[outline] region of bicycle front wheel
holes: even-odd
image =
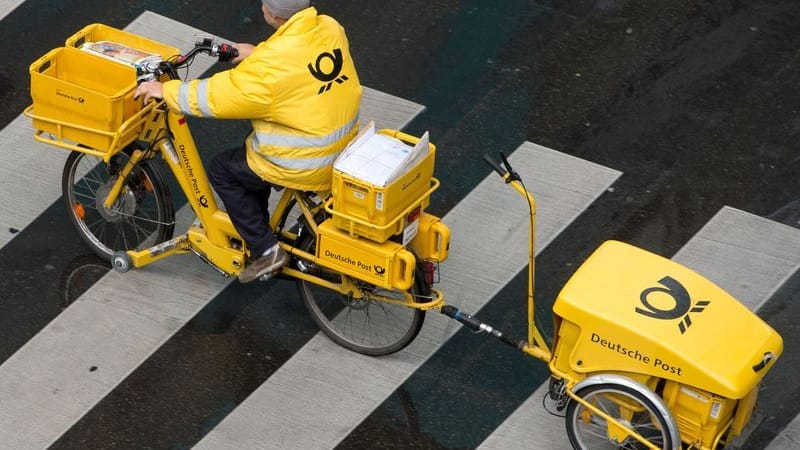
[[[360,285],[365,298],[357,299],[303,280],[298,280],[298,288],[304,304],[315,322],[328,337],[338,344],[352,351],[371,356],[387,355],[401,350],[411,343],[418,334],[424,322],[425,310],[377,300],[375,296],[403,299],[403,293],[399,291],[391,291],[367,284]],[[319,267],[312,267],[308,261],[299,261],[298,266],[332,282],[337,283],[341,281],[341,275]],[[414,286],[408,291],[413,297],[430,295],[430,289],[426,285],[418,267]],[[315,250],[315,236],[307,236],[301,245],[301,249],[313,254]]]
[[[663,450],[673,450],[673,445],[667,420],[650,400],[632,388],[614,383],[606,383],[586,387],[575,393],[592,405],[629,428],[652,445]],[[645,450],[649,448],[632,436],[619,436],[618,428],[610,424],[604,419],[576,401],[571,400],[566,411],[566,425],[568,437],[574,449],[583,450],[621,449],[626,450]]]
[[[116,202],[109,209],[102,206],[105,198],[128,160],[128,152],[116,154],[107,165],[101,158],[81,152],[72,152],[67,159],[62,176],[62,190],[70,221],[88,246],[101,258],[109,261],[116,251],[141,250],[171,238],[174,228],[174,210],[169,190],[161,172],[152,160],[145,160],[136,165],[128,176]]]

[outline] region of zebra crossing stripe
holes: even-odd
[[[422,331],[414,343],[399,353],[381,358],[366,357],[338,347],[319,333],[196,445],[198,449],[264,448],[301,449],[332,448],[344,438],[438,349],[460,326],[438,314],[429,314]],[[446,274],[440,285],[447,299],[467,311],[477,311],[527,265],[528,209],[522,198],[506,186],[492,173],[442,219],[452,230],[450,259],[442,266]],[[537,246],[540,251],[579,215],[620,176],[620,172],[530,143],[525,143],[511,155],[510,160],[537,198],[538,219]],[[446,157],[445,149],[439,155]]]
[[[774,440],[770,442],[766,449],[767,450],[796,450],[800,448],[800,416],[796,416],[790,424],[776,436]]]
[[[146,268],[125,274],[109,273],[18,351],[0,366],[0,441],[16,449],[45,448],[67,430],[225,287],[228,282],[190,255],[179,255]],[[364,120],[374,120],[381,127],[402,128],[423,110],[419,105],[365,87],[361,109]],[[197,30],[151,12],[144,12],[126,30],[184,49],[191,47]],[[193,220],[190,208],[184,207],[178,212],[179,230]],[[32,129],[7,129],[3,131],[32,141]],[[214,62],[209,58],[204,69],[197,60],[189,76],[198,76]],[[49,204],[61,194],[54,189]],[[53,154],[59,150],[45,149]]]
[[[800,230],[795,229],[730,207],[724,207],[685,245],[680,249],[672,259],[696,271],[729,292],[753,310],[757,310],[797,269],[800,262]],[[538,389],[481,444],[480,449],[512,450],[516,449],[567,450],[571,448],[565,434],[564,419],[548,414],[542,406],[542,398],[547,394],[547,384]]]
[[[4,19],[8,15],[26,0],[0,0],[0,20]]]
[[[0,131],[0,145],[4,149],[0,154],[0,184],[4,187],[0,193],[0,247],[4,246],[15,237],[16,233],[26,227],[61,195],[61,173],[68,153],[37,142],[33,140],[33,130],[30,119],[21,115]]]

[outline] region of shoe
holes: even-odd
[[[269,253],[251,262],[239,275],[239,281],[242,283],[248,283],[253,281],[268,273],[273,272],[278,270],[288,263],[289,259],[289,254],[276,243]]]

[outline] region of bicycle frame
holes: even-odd
[[[202,258],[226,276],[237,275],[244,267],[246,254],[242,239],[233,226],[227,213],[219,209],[185,116],[179,113],[169,112],[163,102],[153,109],[147,121],[148,126],[143,130],[141,137],[157,151],[148,156],[153,157],[156,152],[160,152],[185,195],[196,216],[200,226],[194,225],[184,234],[171,240],[140,251],[128,251],[133,267],[141,267],[177,253],[182,253],[194,250]],[[104,201],[105,205],[113,205],[123,183],[122,175]],[[121,172],[126,175],[141,157],[135,152]]]
[[[160,152],[187,198],[198,219],[185,233],[170,240],[139,251],[127,251],[132,267],[142,267],[178,253],[193,252],[226,277],[237,276],[245,266],[247,250],[243,240],[235,229],[227,213],[219,209],[185,116],[177,112],[168,111],[166,104],[162,102],[152,110],[140,137],[151,145],[152,151],[135,151],[122,170],[119,178],[103,202],[108,208],[115,203],[124,185],[124,177],[145,157],[153,157]],[[318,276],[290,267],[283,267],[281,274],[306,281],[328,288],[355,299],[365,298],[366,294],[359,287],[359,280],[346,274],[342,267],[293,246],[298,239],[298,234],[287,229],[281,221],[285,219],[293,204],[297,206],[311,232],[316,236],[320,233],[315,216],[325,208],[325,202],[312,203],[306,193],[285,188],[271,217],[270,224],[277,234],[281,245],[288,253],[341,274],[341,282],[335,283]],[[430,299],[421,302],[404,291],[402,300],[370,294],[370,298],[425,310],[440,307],[443,303],[443,296],[440,291],[434,289]]]

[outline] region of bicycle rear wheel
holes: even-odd
[[[103,207],[103,202],[129,157],[129,148],[113,157],[107,165],[100,157],[73,151],[67,159],[62,176],[62,191],[70,221],[86,244],[101,258],[109,261],[116,251],[139,250],[170,239],[174,230],[174,209],[168,187],[161,172],[152,160],[145,160],[136,165],[126,179],[123,189],[114,205],[110,208]]]
[[[418,334],[424,322],[425,311],[415,308],[370,298],[371,295],[380,295],[385,297],[403,299],[402,292],[388,290],[364,283],[360,286],[366,298],[355,299],[304,280],[298,280],[297,285],[304,304],[315,322],[328,337],[338,344],[352,351],[371,356],[387,355],[401,350],[411,343]],[[302,270],[312,272],[316,275],[336,283],[340,282],[341,275],[313,265],[306,261],[297,261]],[[413,297],[430,295],[430,289],[425,283],[421,270],[417,268],[414,285],[409,291]],[[315,250],[315,235],[305,236],[300,246],[303,250],[313,254]]]

